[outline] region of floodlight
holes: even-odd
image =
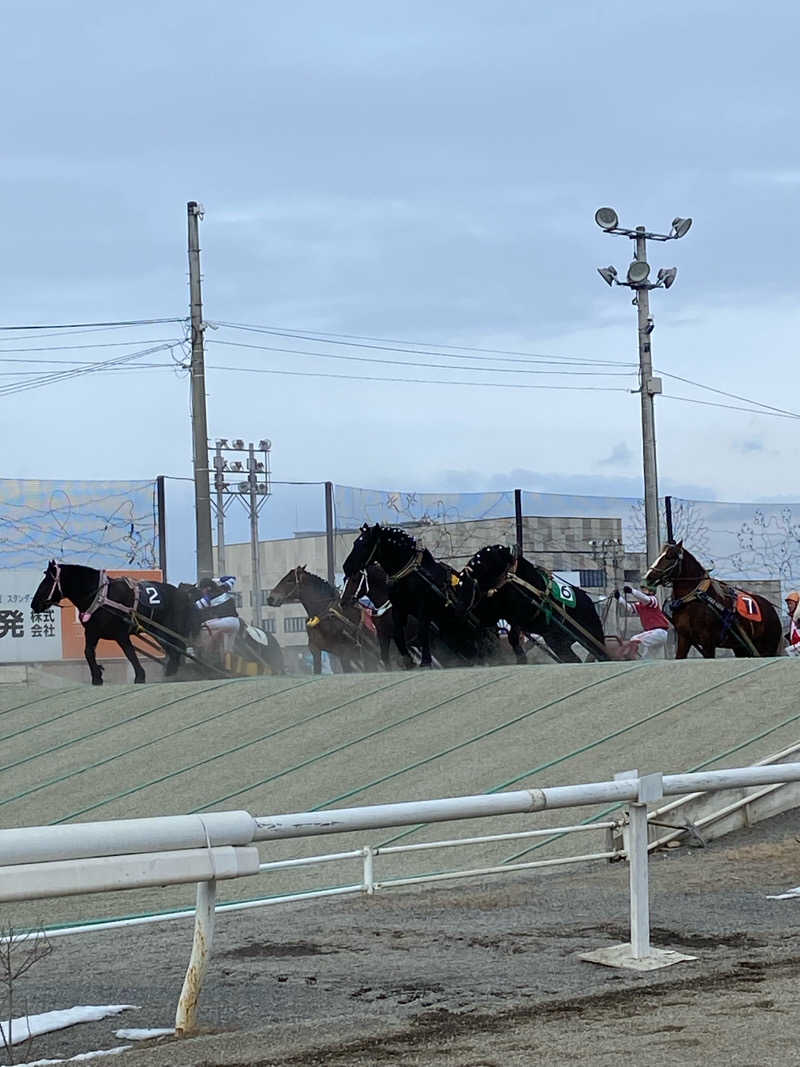
[[[233,471],[243,471],[243,465],[241,461],[235,461],[230,464],[230,469]]]
[[[649,264],[642,260],[634,260],[629,266],[627,274],[627,282],[633,285],[639,285],[645,283],[649,275],[650,269]]]
[[[614,229],[618,226],[618,216],[614,209],[609,207],[602,207],[595,212],[595,222],[601,228],[606,231]]]
[[[241,439],[234,439],[232,442],[232,448],[238,450],[243,450],[245,447],[245,442]]]
[[[271,441],[268,439],[263,439],[259,441],[258,448],[260,451],[267,452],[271,450]]]
[[[675,238],[682,238],[688,231],[692,224],[692,218],[685,218],[677,217],[673,219],[672,226],[672,236]]]
[[[599,274],[609,286],[612,286],[617,276],[616,268],[611,265],[605,268],[597,268]]]
[[[228,445],[228,439],[216,439],[216,446],[219,448],[226,448]]]
[[[676,266],[671,268],[661,268],[658,272],[657,279],[667,290],[673,284],[676,277],[677,271]]]

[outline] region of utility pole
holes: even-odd
[[[197,575],[198,579],[213,576],[210,487],[208,464],[208,446],[204,362],[202,300],[198,222],[204,213],[202,205],[192,201],[187,203],[191,341],[191,406],[195,495]]]
[[[620,227],[617,213],[611,208],[600,208],[595,215],[595,221],[605,232],[626,236],[635,241],[634,258],[628,269],[626,282],[619,281],[615,267],[597,268],[607,285],[623,285],[635,290],[633,304],[637,307],[639,371],[639,388],[641,403],[643,470],[647,562],[651,564],[658,558],[661,545],[659,523],[658,490],[654,407],[654,396],[662,392],[661,380],[653,376],[651,337],[654,327],[649,306],[649,290],[657,288],[669,289],[675,280],[677,268],[663,268],[658,271],[656,283],[648,281],[650,269],[647,259],[646,239],[665,241],[682,238],[692,225],[692,218],[675,217],[668,235],[649,232],[642,225],[632,230]]]

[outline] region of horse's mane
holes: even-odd
[[[332,598],[337,598],[339,594],[336,588],[324,578],[318,575],[308,571],[304,571],[304,580],[308,582],[313,588],[328,595]]]
[[[416,547],[416,538],[399,527],[387,526],[381,526],[382,539],[387,542],[410,547]]]
[[[92,575],[96,576],[100,574],[99,569],[86,566],[86,565],[67,563],[59,561],[53,561],[62,570],[66,568],[74,572],[82,572],[87,576]],[[48,563],[48,571],[50,565]]]

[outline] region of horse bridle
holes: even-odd
[[[64,595],[60,580],[60,565],[56,562],[54,562],[55,573],[51,590],[46,599],[45,608],[48,608],[59,601],[64,598]],[[49,574],[49,567],[45,574]],[[58,591],[58,597],[54,596]]]
[[[661,585],[666,584],[671,581],[676,571],[682,562],[684,553],[682,546],[668,568],[663,569],[650,579],[656,584]]]

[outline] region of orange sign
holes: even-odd
[[[67,600],[68,605],[61,613],[62,645],[62,658],[70,660],[84,658],[85,637],[83,626],[79,619],[77,609]],[[128,577],[135,581],[163,581],[161,569],[144,570],[110,569],[106,572],[111,578]],[[98,644],[96,652],[98,660],[124,657],[122,651],[116,641],[102,640]],[[133,636],[132,641],[136,647],[160,658],[164,657],[162,650],[154,648],[146,641]]]

